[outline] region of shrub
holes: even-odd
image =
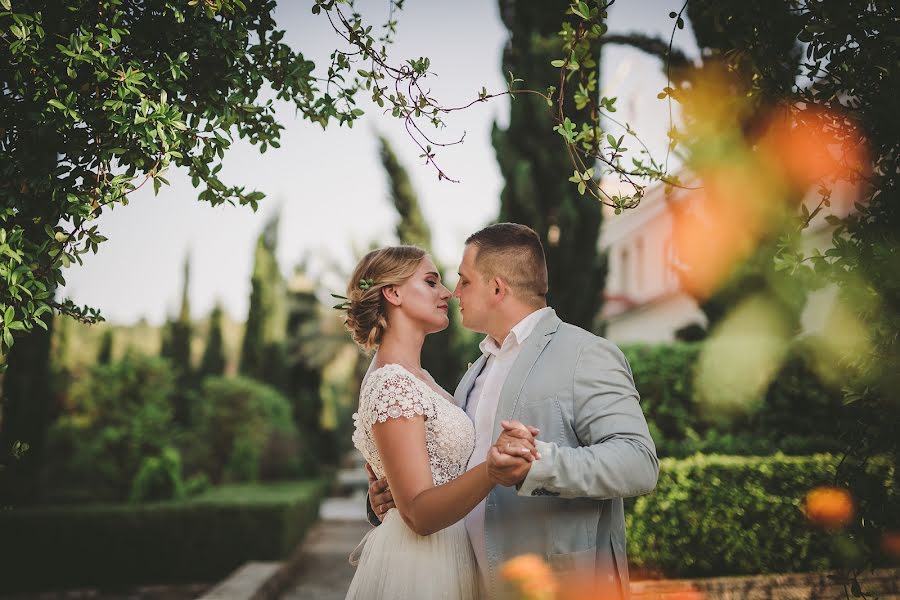
[[[296,441],[297,433],[289,401],[274,388],[247,378],[229,378],[211,377],[204,381],[193,451],[200,470],[208,474],[213,482],[225,481],[236,482],[254,481],[263,473],[267,476],[290,477],[296,474],[299,457],[268,450],[273,445],[284,444],[284,440]]]
[[[282,560],[300,543],[306,530],[317,519],[320,500],[326,487],[320,479],[307,481],[219,487],[187,500],[137,504],[114,504],[24,509],[0,513],[0,539],[15,542],[0,544],[0,563],[3,567],[3,591],[7,593],[59,588],[132,586],[145,584],[214,581],[221,579],[240,565],[250,560],[271,561]]]
[[[660,457],[684,458],[698,452],[746,455],[771,454],[775,452],[798,455],[820,452],[840,452],[846,449],[839,441],[837,428],[843,413],[840,391],[827,386],[810,366],[808,348],[815,340],[798,340],[790,350],[785,362],[766,390],[760,409],[752,414],[735,420],[728,429],[715,428],[701,415],[694,398],[693,380],[701,343],[641,344],[624,345],[622,349],[629,361],[641,399],[641,403]]]
[[[89,497],[94,500],[118,501],[127,499],[131,493],[134,480],[146,457],[160,457],[164,448],[174,445],[175,435],[172,425],[172,394],[174,390],[174,375],[169,364],[162,359],[132,355],[112,364],[94,366],[86,376],[73,384],[71,395],[71,410],[59,418],[48,431],[47,463],[45,477],[50,498]]]
[[[764,457],[695,456],[685,460],[665,459],[661,461],[660,477],[655,492],[634,500],[626,517],[628,553],[631,562],[641,570],[661,571],[667,577],[687,577],[811,571],[835,567],[837,538],[809,524],[801,509],[806,493],[816,487],[833,484],[839,458],[826,454],[798,457],[779,455]],[[894,471],[886,461],[872,461],[867,472],[868,483],[889,494],[896,488]]]
[[[130,497],[131,502],[154,501],[176,499],[185,497],[185,490],[182,475],[181,458],[179,453],[175,448],[167,447],[157,456],[146,457],[143,461],[133,482]]]

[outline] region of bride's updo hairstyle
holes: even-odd
[[[347,314],[344,324],[351,334],[354,341],[366,351],[370,351],[380,344],[387,326],[386,301],[382,294],[382,288],[402,284],[414,274],[427,252],[418,247],[402,245],[382,248],[369,252],[357,265],[347,286],[347,297],[348,301]]]

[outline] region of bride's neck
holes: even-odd
[[[421,369],[421,352],[425,337],[424,332],[411,327],[401,325],[389,329],[385,332],[376,354],[374,361],[380,365],[394,363],[410,368]]]

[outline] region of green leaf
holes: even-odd
[[[554,67],[559,68],[563,67],[565,64],[565,60],[561,59],[559,59],[551,61],[551,65]]]
[[[48,104],[54,107],[62,110],[66,110],[68,108],[67,107],[57,100],[53,99],[52,99],[48,101]]]
[[[1,5],[8,11],[12,11],[11,2],[11,0],[0,0],[0,5]]]

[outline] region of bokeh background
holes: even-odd
[[[618,212],[579,193],[568,180],[573,168],[541,100],[504,95],[447,116],[440,138],[464,143],[439,150],[440,167],[458,182],[440,181],[398,121],[370,102],[352,128],[304,122],[289,103],[276,102],[275,118],[285,126],[279,147],[266,151],[239,139],[227,152],[221,179],[266,193],[258,208],[201,203],[187,173],[174,170],[158,194],[146,185],[97,221],[108,242],[71,269],[57,295],[101,309],[107,321],[90,326],[59,316],[43,340],[13,345],[2,378],[4,443],[13,457],[3,466],[2,569],[19,575],[6,580],[13,590],[218,580],[245,560],[282,558],[298,544],[348,456],[356,394],[370,359],[353,346],[333,305],[356,261],[371,247],[402,242],[429,249],[452,290],[465,237],[488,223],[506,219],[531,225],[542,235],[550,265],[551,303],[564,319],[617,342],[630,362],[663,467],[656,492],[628,503],[629,556],[635,578],[702,577],[837,570],[845,581],[898,560],[898,490],[896,477],[898,273],[896,182],[897,133],[884,91],[896,77],[897,38],[881,34],[892,9],[855,7],[842,16],[793,3],[690,2],[616,2],[608,12],[609,40],[598,56],[598,95],[616,98],[615,111],[599,121],[615,137],[626,135],[623,161],[653,156],[666,170],[664,181],[649,181],[639,205]],[[393,56],[430,58],[431,93],[448,107],[469,103],[481,90],[504,91],[510,70],[526,88],[543,89],[554,82],[560,24],[568,2],[412,2],[402,8]],[[322,68],[342,40],[307,3],[283,2],[273,12],[286,42]],[[428,340],[422,365],[450,390],[478,353],[479,337],[462,329],[455,312],[449,329]],[[844,56],[814,35],[850,36],[862,56]],[[803,67],[825,43],[824,68],[842,69],[844,81]],[[619,178],[598,168],[597,185],[611,194],[629,192]],[[370,1],[358,7],[373,24],[386,20],[388,7]],[[882,42],[889,50],[880,74],[867,51]]]

